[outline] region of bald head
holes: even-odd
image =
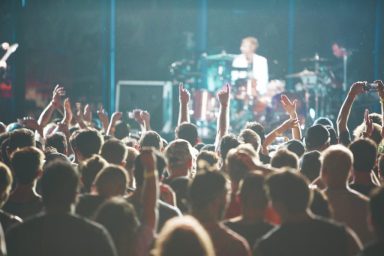
[[[341,145],[333,145],[324,151],[322,155],[323,161],[321,172],[321,177],[328,187],[345,187],[353,162],[353,155],[351,151],[347,148]]]

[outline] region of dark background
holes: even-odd
[[[283,78],[288,73],[301,71],[304,65],[299,58],[312,56],[317,52],[322,56],[333,60],[333,66],[342,63],[332,55],[331,44],[336,42],[354,51],[349,63],[349,81],[384,78],[383,72],[384,38],[383,25],[378,25],[377,19],[383,21],[384,4],[382,0],[268,0],[263,1],[249,0],[228,1],[202,0],[116,0],[116,81],[121,80],[170,80],[169,66],[173,61],[198,55],[204,52],[215,54],[225,50],[230,53],[238,53],[241,38],[249,35],[258,37],[260,45],[259,53],[268,58],[271,78]],[[108,104],[109,99],[110,67],[110,29],[111,7],[110,0],[0,0],[0,41],[17,42],[21,45],[10,61],[10,78],[13,88],[13,99],[2,99],[1,110],[1,118],[13,118],[21,115],[37,104],[29,100],[25,101],[25,95],[31,90],[42,96],[41,100],[46,101],[52,88],[56,83],[60,83],[66,87],[70,97]],[[187,42],[187,33],[193,33],[193,42]],[[375,56],[379,61],[375,72],[374,66]]]

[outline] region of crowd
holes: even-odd
[[[6,125],[0,122],[0,167],[0,247],[2,256],[82,255],[118,256],[139,255],[170,256],[179,255],[229,256],[256,255],[336,255],[384,255],[384,175],[384,152],[382,144],[384,133],[384,83],[376,80],[382,113],[370,113],[366,110],[362,123],[352,133],[348,128],[348,121],[354,100],[364,92],[364,82],[353,83],[340,109],[336,123],[324,117],[318,118],[303,135],[296,109],[297,101],[282,95],[281,105],[287,113],[287,120],[268,133],[260,123],[250,120],[238,135],[229,133],[230,86],[226,85],[216,96],[220,106],[217,119],[217,133],[213,144],[204,144],[199,137],[197,126],[190,121],[189,112],[190,95],[183,85],[179,86],[179,117],[174,140],[168,142],[150,127],[151,115],[145,110],[133,110],[134,117],[141,129],[139,137],[132,135],[130,128],[122,119],[122,113],[116,112],[109,117],[103,108],[93,111],[90,105],[72,104],[65,96],[65,89],[59,85],[54,88],[52,99],[38,118],[27,117]],[[284,143],[278,143],[277,137],[286,137]]]

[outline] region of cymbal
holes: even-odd
[[[233,54],[229,54],[224,52],[223,53],[212,55],[207,55],[202,57],[206,59],[206,60],[219,61],[231,61],[238,55]]]
[[[305,58],[300,59],[301,62],[325,62],[329,61],[329,60],[325,58],[321,58],[318,54],[315,54],[313,57]]]
[[[286,75],[286,78],[301,78],[305,77],[316,76],[317,74],[316,72],[310,71],[306,69],[303,70],[303,71],[296,73]]]

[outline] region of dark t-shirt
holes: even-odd
[[[178,208],[170,205],[160,200],[158,202],[158,208],[159,216],[157,228],[157,232],[158,230],[159,232],[164,225],[166,221],[174,217],[181,216],[182,216],[182,214]],[[140,202],[138,202],[130,197],[129,197],[125,199],[133,205],[139,217],[142,216],[141,211],[142,213],[142,208],[140,204]]]
[[[100,225],[74,215],[66,214],[41,214],[19,225],[15,226],[8,231],[6,235],[7,248],[9,256],[23,256],[27,255],[32,256],[84,256],[88,255],[97,256],[116,256],[117,254],[111,238],[105,229]]]
[[[26,202],[19,202],[9,201],[4,205],[2,209],[7,212],[14,215],[21,217],[19,218],[25,219],[33,216],[39,213],[43,210],[43,205],[42,200],[41,198],[37,198],[32,201]]]
[[[94,215],[96,211],[99,207],[105,200],[105,198],[97,195],[84,194],[86,195],[81,195],[78,200],[78,202],[76,206],[76,214],[77,214],[83,217],[89,218],[93,218]]]
[[[239,221],[227,221],[223,223],[225,225],[233,231],[237,233],[246,239],[251,248],[252,248],[256,241],[263,236],[269,232],[274,226],[264,221],[261,221],[257,223],[250,224],[246,224]]]
[[[367,245],[359,255],[360,256],[383,256],[384,254],[384,240],[380,240],[382,241],[376,241],[372,243]]]
[[[311,220],[299,223],[287,223],[273,229],[263,237],[257,241],[254,250],[254,255],[271,256],[282,256],[286,255],[305,256],[311,255],[312,256],[342,256],[347,255],[348,245],[347,229],[343,225],[320,218],[316,218]]]
[[[4,210],[0,210],[0,222],[3,229],[4,233],[7,232],[7,231],[11,226],[22,223],[22,219],[17,216],[13,215],[3,211]]]
[[[374,184],[368,185],[366,185],[353,183],[348,185],[350,186],[349,187],[354,190],[368,197],[370,196],[371,191],[377,187],[378,186],[372,185]]]

